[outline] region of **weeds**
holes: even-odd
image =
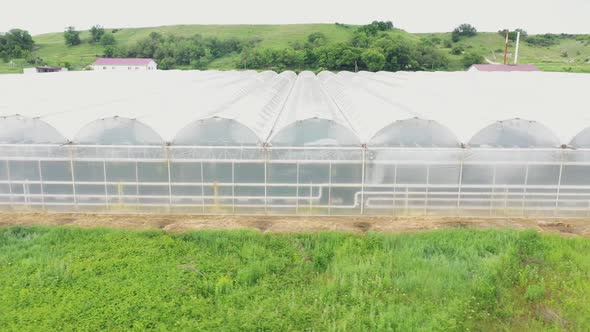
[[[242,231],[205,231],[176,235],[153,231],[146,232],[78,229],[65,227],[45,228],[12,227],[0,229],[0,329],[4,331],[77,330],[197,330],[258,331],[439,330],[452,331],[475,330],[583,330],[590,326],[590,307],[586,293],[590,294],[590,241],[586,239],[569,239],[530,232],[501,231],[447,230],[416,234],[391,235],[370,233],[359,235],[333,233],[281,235]]]

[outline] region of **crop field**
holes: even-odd
[[[402,234],[388,234],[369,231],[355,234],[334,232],[276,234],[250,230],[207,230],[173,233],[156,230],[121,230],[64,226],[0,226],[0,326],[3,331],[97,331],[191,330],[196,331],[318,331],[434,330],[531,331],[588,330],[590,318],[590,238],[539,233],[532,230],[460,228]]]

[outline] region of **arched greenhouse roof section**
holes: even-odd
[[[514,148],[552,148],[560,146],[560,142],[556,135],[548,128],[538,122],[516,118],[497,122],[481,130],[473,136],[469,143],[470,147]]]
[[[569,145],[574,148],[579,149],[590,149],[590,127],[583,130],[574,137],[571,141]]]
[[[274,146],[293,146],[297,147],[320,146],[338,146],[343,147],[356,146],[360,146],[360,140],[351,130],[332,120],[317,118],[311,118],[298,121],[281,129],[269,142]]]
[[[426,148],[431,147],[449,148],[461,146],[456,136],[446,127],[435,121],[418,118],[410,118],[412,119],[400,120],[395,122],[383,128],[376,133],[369,142],[369,146],[378,147],[422,147]]]
[[[86,125],[78,131],[74,139],[74,143],[88,145],[163,145],[164,142],[160,135],[150,127],[137,120],[115,116],[113,117],[96,120]]]
[[[229,119],[218,117],[212,117],[195,121],[183,128],[175,137],[172,143],[175,145],[194,146],[255,146],[260,144],[260,139],[251,129],[239,122],[233,119]]]
[[[37,118],[31,118],[18,115],[11,116],[4,116],[0,117],[0,144],[64,144],[69,142],[57,129],[45,122]]]

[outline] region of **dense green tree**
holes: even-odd
[[[480,64],[485,62],[484,58],[481,54],[473,52],[469,52],[465,53],[462,59],[462,62],[465,68],[469,67],[474,64]]]
[[[92,43],[96,43],[100,41],[105,34],[105,31],[103,27],[99,25],[94,25],[90,30],[91,37],[90,38],[90,42]]]
[[[361,57],[362,61],[368,70],[375,72],[379,71],[383,69],[385,64],[385,57],[381,51],[377,49],[369,49],[362,53]]]
[[[428,45],[419,45],[416,49],[416,60],[420,66],[418,70],[443,70],[448,68],[449,62],[448,57],[440,51],[433,47]]]
[[[464,50],[465,49],[461,46],[459,45],[455,46],[454,46],[451,51],[451,54],[455,55],[459,55],[463,54]]]
[[[455,28],[452,32],[452,38],[454,42],[458,42],[461,38],[466,37],[472,37],[476,35],[477,34],[477,30],[474,26],[464,23],[466,24],[462,24]]]
[[[323,33],[319,32],[315,32],[311,34],[310,34],[307,39],[310,46],[313,47],[317,47],[322,46],[327,44],[327,38]]]
[[[70,27],[67,27],[64,33],[64,40],[66,45],[69,46],[73,46],[81,44],[80,33],[80,32],[76,30],[73,26],[68,26]]]
[[[101,45],[106,47],[107,46],[111,46],[116,44],[116,40],[114,35],[111,33],[106,33],[101,37],[100,42]]]
[[[4,34],[0,34],[0,57],[6,61],[11,58],[24,58],[28,53],[32,52],[34,45],[34,41],[29,32],[19,29],[11,29],[8,33]]]
[[[509,34],[509,40],[514,41],[516,41],[518,32],[520,32],[520,39],[524,41],[528,36],[528,34],[526,30],[522,29],[515,29],[514,31],[510,31]],[[507,30],[508,29],[498,30],[498,34],[504,38],[505,38]]]

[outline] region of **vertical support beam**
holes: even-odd
[[[360,202],[361,206],[360,205],[361,210],[360,212],[362,216],[364,213],[365,200],[364,199],[365,190],[366,176],[366,152],[367,150],[365,145],[363,145],[362,148],[361,154],[362,158],[361,163],[362,161],[361,188],[361,198]]]
[[[425,191],[424,210],[424,215],[428,215],[429,195],[430,175],[430,164],[427,164],[426,169],[426,186]]]
[[[109,206],[109,199],[108,190],[107,179],[106,164],[106,160],[103,160],[103,177],[104,181],[105,199],[105,208],[108,212]]]
[[[309,189],[309,212],[310,216],[312,214],[313,206],[313,182],[310,182]]]
[[[462,191],[463,171],[464,170],[465,150],[466,149],[462,149],[460,155],[460,165],[459,172],[458,191],[457,198],[456,211],[457,215],[461,215],[461,203],[462,195],[461,197]]]
[[[204,183],[204,164],[202,160],[201,162],[200,169],[200,173],[201,191],[202,211],[202,213],[205,213],[205,202]]]
[[[331,215],[331,208],[332,198],[331,200],[332,192],[332,163],[330,160],[329,165],[329,174],[328,193],[328,215]]]
[[[559,207],[560,194],[562,178],[564,162],[564,149],[560,149],[560,162],[558,180],[556,192],[556,196],[553,214],[553,216],[557,216],[558,215]]]
[[[74,160],[74,151],[73,153],[74,148],[71,146],[69,147],[70,161],[71,178],[72,186],[72,191],[75,210],[78,211],[78,200],[77,195],[76,180],[76,176]]]
[[[398,163],[394,164],[393,184],[393,192],[392,211],[393,209],[392,213],[395,217],[396,211],[396,207],[397,187],[397,175]]]
[[[232,213],[235,214],[235,199],[236,201],[235,194],[235,163],[233,160],[231,164],[232,174],[231,176],[232,180]]]
[[[29,194],[29,186],[28,179],[26,179],[25,182],[22,183],[23,190],[23,194],[24,200],[25,205],[29,203],[30,199]]]
[[[44,185],[43,174],[42,169],[41,162],[42,161],[38,160],[38,167],[39,177],[40,189],[41,199],[42,211],[45,211],[45,202]]]
[[[299,212],[300,191],[300,167],[299,160],[297,160],[296,163],[296,214],[300,213]]]
[[[8,184],[10,197],[9,198],[11,204],[11,208],[15,207],[13,205],[14,202],[13,199],[13,194],[11,176],[10,163],[7,159],[6,161],[7,177],[7,182]]]
[[[169,213],[172,209],[172,205],[173,201],[172,196],[172,188],[171,167],[171,157],[170,148],[168,145],[164,147],[166,152],[167,170],[168,190],[168,201]]]
[[[135,161],[135,173],[136,191],[136,210],[138,213],[139,209],[139,176],[138,167],[138,163],[139,162]]]
[[[267,180],[268,172],[268,167],[269,155],[270,155],[267,147],[265,145],[264,150],[264,201],[264,213],[268,215],[268,178]]]
[[[405,190],[405,204],[404,210],[405,208],[405,214],[408,215],[409,211],[409,189],[406,185]]]
[[[523,217],[526,217],[526,208],[527,192],[528,180],[530,164],[528,162],[526,165],[525,173],[525,177],[523,193],[522,204],[522,209]]]
[[[505,186],[504,189],[504,216],[507,216],[508,202],[508,200],[509,188]]]
[[[491,217],[493,213],[494,215],[496,214],[493,212],[493,208],[495,205],[495,190],[497,173],[497,169],[495,164],[491,167],[493,167],[492,186],[492,191],[490,197],[490,204],[489,213]]]

